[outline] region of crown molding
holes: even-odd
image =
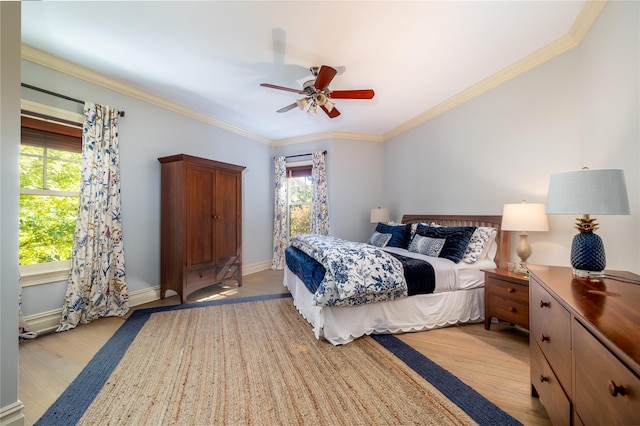
[[[245,130],[174,102],[114,79],[109,78],[87,68],[83,67],[27,45],[21,44],[21,57],[25,60],[66,74],[103,87],[146,102],[165,109],[240,135],[270,146],[273,141],[260,135]]]
[[[405,123],[384,134],[382,138],[386,141],[455,107],[462,104],[483,93],[579,45],[607,3],[607,0],[601,1],[586,1],[568,33],[555,41],[473,85]]]
[[[326,132],[324,133],[315,134],[292,138],[275,140],[271,143],[273,147],[297,144],[301,143],[327,139],[339,139],[378,142],[384,142],[382,135],[371,135],[354,133],[338,132]]]
[[[576,44],[580,44],[604,8],[608,2],[608,0],[587,0],[573,24],[568,34],[575,40]]]

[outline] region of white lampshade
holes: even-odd
[[[624,171],[617,169],[608,169],[594,170],[584,169],[582,170],[551,174],[546,207],[546,213],[551,214],[583,214],[626,215],[630,214],[630,207],[627,194]]]
[[[388,209],[384,208],[373,208],[375,209],[371,209],[370,220],[371,223],[375,223],[382,222],[384,223],[389,221],[389,214]]]
[[[300,110],[302,110],[307,106],[308,102],[307,98],[301,98],[296,101],[296,103]]]
[[[516,254],[520,257],[521,265],[516,269],[516,273],[524,274],[527,271],[522,266],[530,256],[532,252],[528,239],[527,232],[542,232],[549,231],[547,217],[545,213],[545,205],[541,203],[527,203],[523,200],[520,204],[504,204],[503,211],[501,229],[507,231],[519,231],[520,239],[516,249]]]
[[[324,105],[328,112],[330,112],[334,109],[335,105],[336,104],[328,99],[327,99],[324,104]]]
[[[549,230],[547,217],[545,213],[545,205],[542,203],[527,203],[523,201],[522,203],[512,204],[505,204],[503,207],[502,222],[501,229],[511,231],[520,231],[543,232]]]
[[[307,110],[308,115],[312,116],[316,116],[317,112],[317,108],[315,102],[311,102],[311,103],[308,109]]]

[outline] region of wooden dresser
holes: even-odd
[[[554,425],[595,425],[640,424],[640,285],[611,278],[594,280],[573,278],[571,268],[528,265],[530,273],[530,336],[532,393],[540,398]],[[640,276],[626,272],[616,271],[606,271],[613,274],[638,280]]]
[[[188,295],[206,286],[228,280],[237,280],[238,285],[242,285],[242,172],[245,167],[224,163],[183,154],[158,159],[161,165],[161,298],[165,297],[167,289],[175,291],[183,303]]]

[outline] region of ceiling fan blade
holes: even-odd
[[[337,73],[337,70],[329,66],[322,65],[319,71],[315,81],[314,86],[317,90],[321,91],[326,89],[329,85]]]
[[[329,110],[326,106],[322,105],[321,106],[321,107],[327,115],[331,118],[335,118],[339,116],[341,113],[334,107],[330,112]]]
[[[374,91],[370,89],[364,90],[340,90],[332,91],[327,95],[331,98],[336,99],[372,99],[375,95]]]
[[[261,83],[260,86],[274,89],[287,91],[297,93],[299,94],[306,95],[307,93],[301,90],[297,89],[289,88],[281,86],[265,83]]]
[[[279,113],[287,112],[288,111],[297,107],[298,106],[296,102],[293,103],[282,108],[276,111]]]

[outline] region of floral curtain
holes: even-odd
[[[312,234],[329,235],[330,231],[329,222],[328,197],[325,152],[314,152],[312,155],[312,198],[310,224],[310,231]]]
[[[286,158],[282,156],[274,158],[275,174],[274,219],[273,242],[273,248],[272,269],[276,270],[280,270],[284,269],[285,261],[285,252],[288,242],[287,211],[288,204],[287,189],[286,164]]]
[[[82,149],[82,171],[79,206],[72,252],[71,268],[60,325],[56,331],[65,331],[75,328],[78,323],[87,323],[99,317],[114,316],[121,316],[127,313],[129,306],[128,288],[126,284],[121,212],[118,128],[118,111],[102,105],[86,102],[84,108],[84,117]]]

